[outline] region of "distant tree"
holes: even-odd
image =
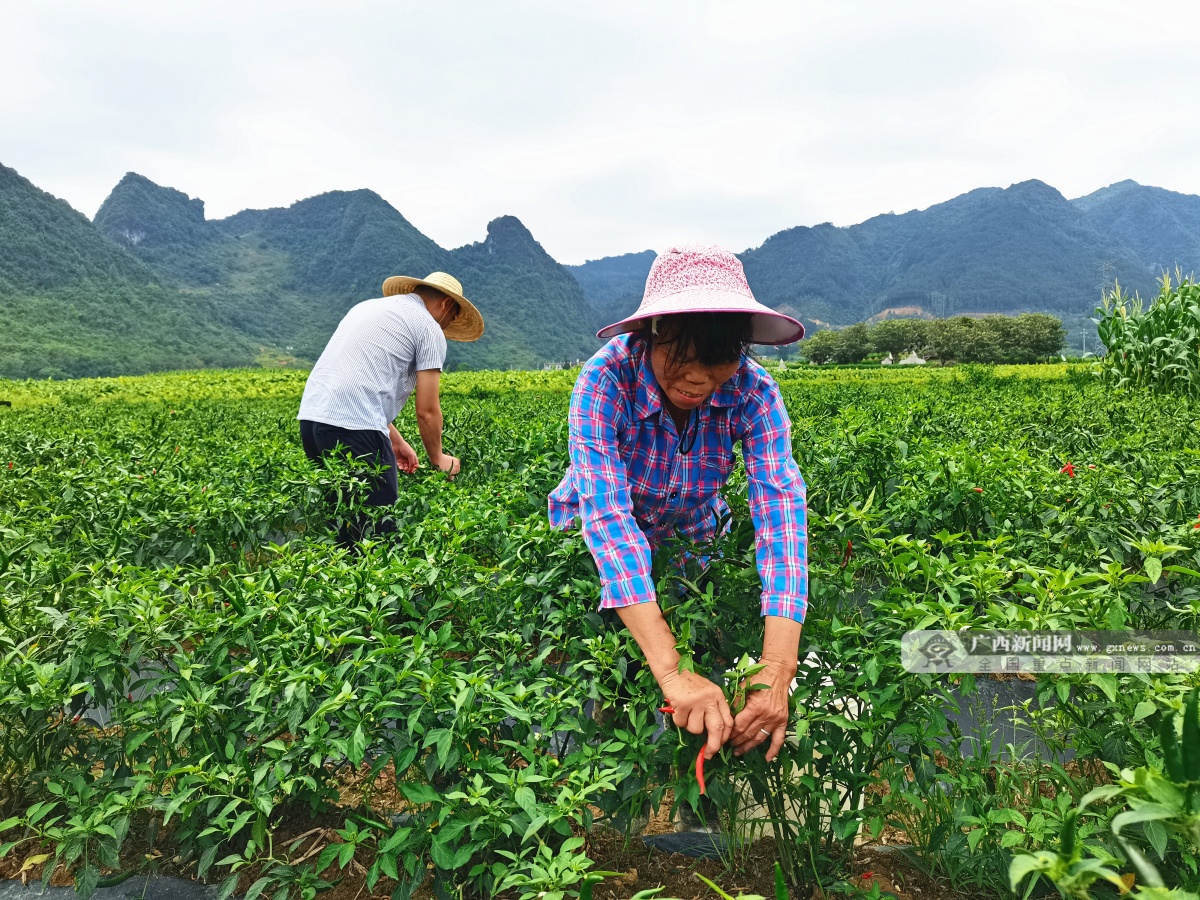
[[[836,332],[836,341],[833,348],[832,358],[835,363],[842,364],[852,364],[861,362],[871,353],[870,328],[864,323],[857,323]]]
[[[896,361],[925,344],[925,321],[920,319],[887,319],[870,328],[870,342],[875,352],[892,355]]]
[[[801,355],[812,363],[821,364],[831,361],[834,354],[834,350],[838,343],[838,333],[829,329],[824,329],[816,332],[801,342],[798,349]]]
[[[966,316],[959,316],[948,319],[935,320],[930,329],[928,345],[928,352],[943,365],[949,362],[987,362],[988,348],[995,347],[994,337],[985,334],[985,329],[980,326],[977,321]]]
[[[1030,362],[1056,357],[1062,352],[1066,342],[1066,331],[1061,320],[1054,316],[1043,313],[1027,313],[1016,317],[1016,322],[1019,339],[1018,343],[1030,354]],[[1013,359],[1014,362],[1027,361]]]

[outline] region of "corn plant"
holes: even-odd
[[[1200,286],[1192,276],[1183,276],[1177,272],[1174,282],[1169,274],[1163,275],[1158,296],[1147,306],[1139,297],[1129,298],[1118,284],[1104,297],[1096,320],[1099,336],[1107,350],[1103,369],[1111,384],[1120,387],[1139,387],[1174,391],[1193,397],[1200,396]]]

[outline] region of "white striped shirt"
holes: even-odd
[[[447,351],[446,337],[416,293],[366,300],[354,306],[343,318],[307,379],[297,418],[354,430],[374,430],[388,434],[388,425],[400,412],[416,384],[417,371],[443,368]]]

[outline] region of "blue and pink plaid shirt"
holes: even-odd
[[[727,508],[719,493],[734,467],[733,444],[740,440],[749,489],[749,505],[756,532],[757,563],[762,582],[761,613],[804,621],[808,591],[806,487],[791,452],[790,422],[777,386],[763,368],[747,357],[731,379],[692,415],[698,416],[695,444],[687,454],[678,452],[680,438],[671,415],[666,411],[641,337],[623,334],[610,341],[584,367],[573,389],[569,418],[569,467],[560,485],[549,495],[549,519],[555,527],[568,528],[581,519],[584,539],[598,566],[602,588],[601,608],[616,608],[657,599],[651,571],[651,553],[676,533],[700,542],[712,539]]]

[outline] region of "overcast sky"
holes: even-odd
[[[856,2],[612,0],[384,2],[40,0],[5,5],[0,43],[0,160],[91,217],[115,182],[129,170],[203,199],[210,219],[246,208],[280,206],[332,189],[372,188],[439,244],[450,248],[482,239],[489,219],[516,214],[555,258],[567,263],[692,240],[714,241],[738,252],[789,226],[826,222],[849,225],[880,213],[923,208],[971,189],[1039,178],[1073,198],[1122,179],[1200,194],[1200,80],[1191,46],[1200,27],[1200,3],[1146,0],[993,2]]]

